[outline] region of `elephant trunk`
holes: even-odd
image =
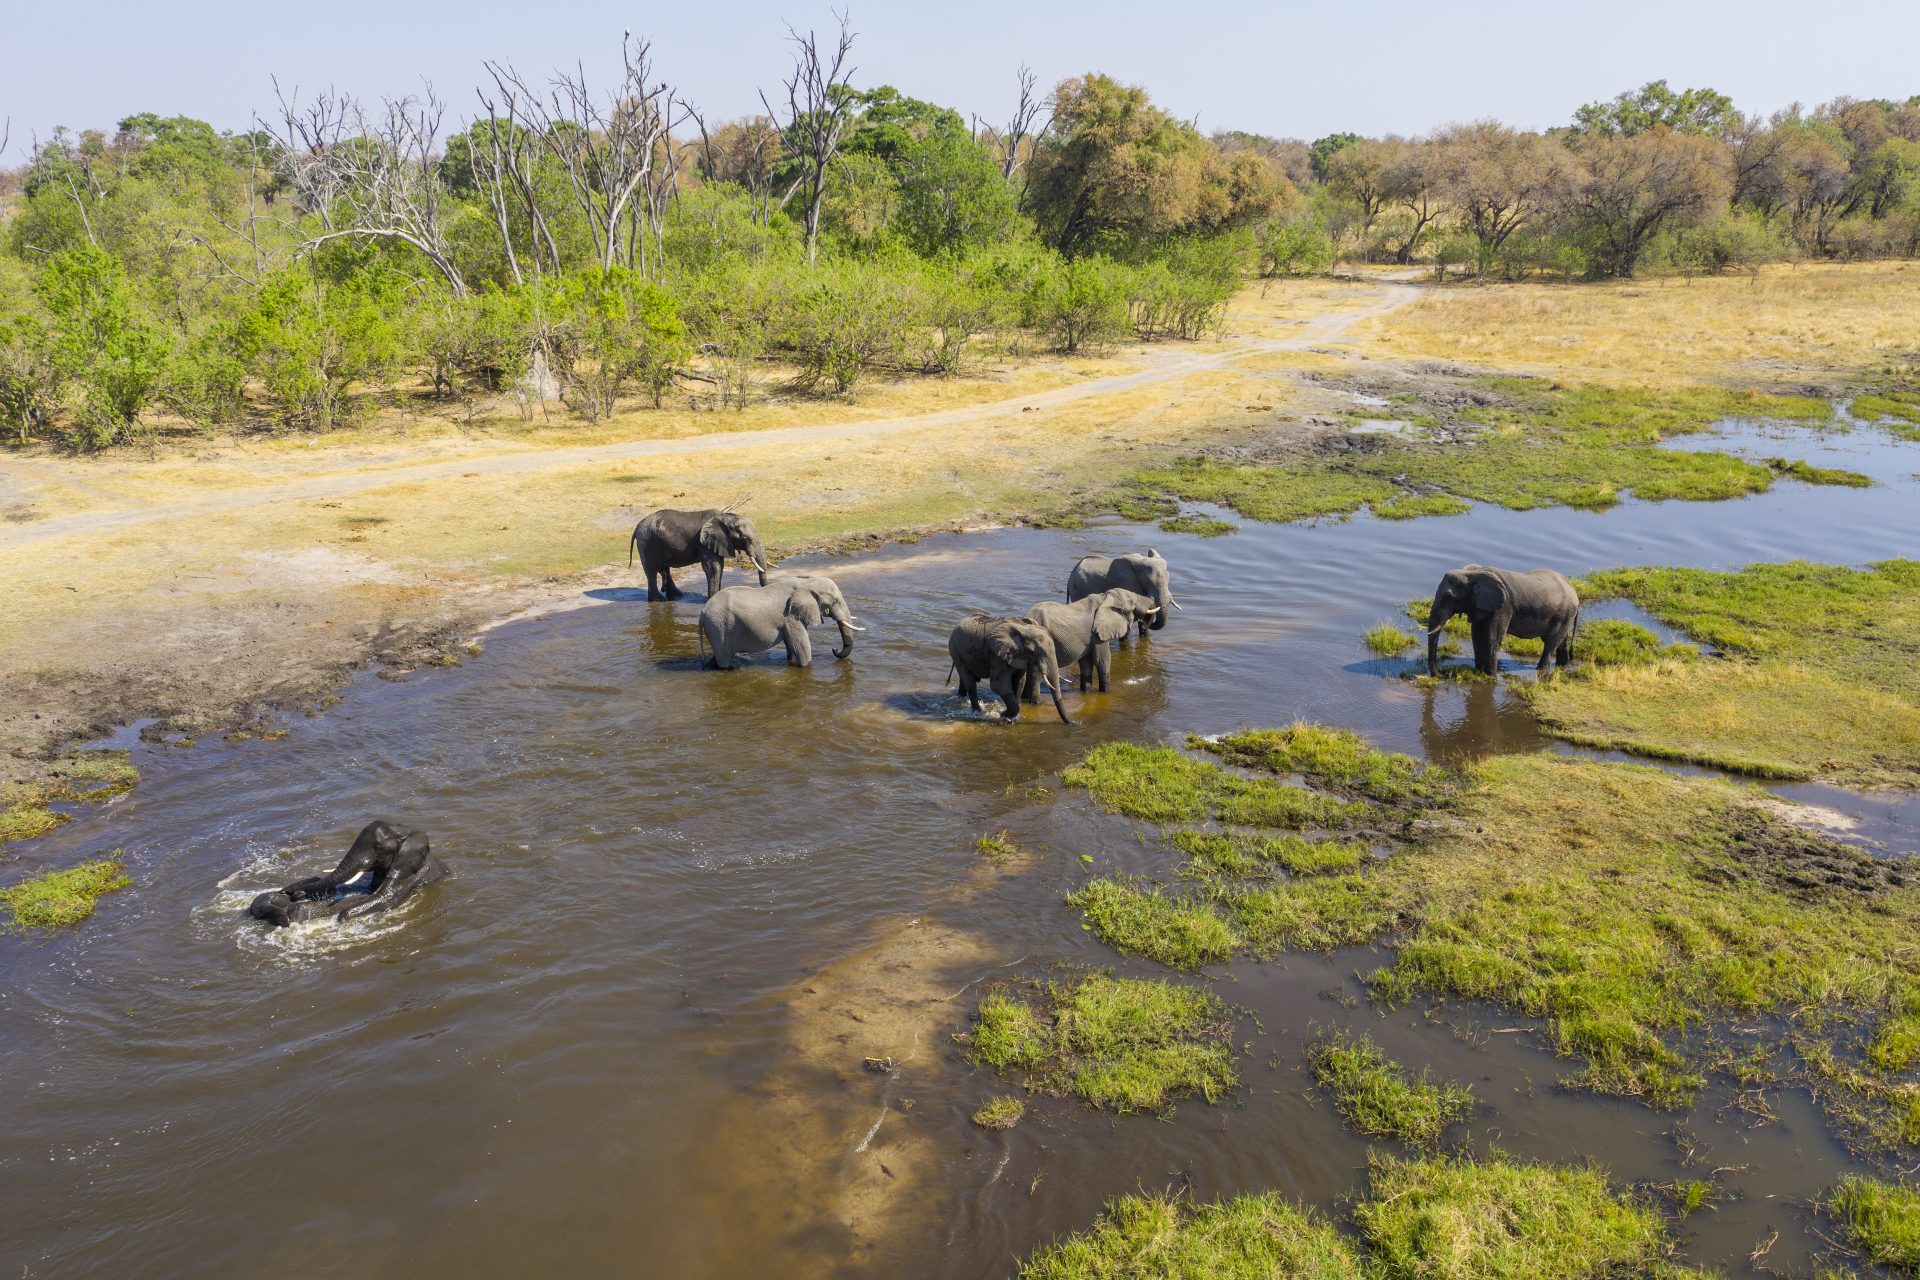
[[[1437,674],[1437,667],[1439,656],[1440,633],[1453,615],[1448,607],[1436,600],[1430,609],[1428,620],[1427,643],[1428,671],[1430,675]]]
[[[1171,596],[1170,587],[1158,584],[1150,597],[1157,608],[1148,629],[1157,631],[1163,629],[1167,623],[1172,608],[1176,607]]]
[[[749,544],[748,553],[758,572],[758,579],[759,585],[764,587],[767,583],[768,564],[763,545],[756,536]]]
[[[832,618],[839,630],[841,641],[841,647],[834,650],[834,658],[839,659],[844,659],[850,655],[853,645],[853,628],[850,624],[851,619],[846,616],[837,614]]]
[[[1061,677],[1059,665],[1049,645],[1049,651],[1043,655],[1043,672],[1048,682],[1053,704],[1062,723],[1071,725],[1073,722],[1065,711],[1061,695]]]

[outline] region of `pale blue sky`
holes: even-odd
[[[1904,97],[1920,92],[1920,1],[1635,0],[1333,3],[1115,0],[1097,5],[985,0],[947,6],[853,2],[860,84],[891,83],[914,95],[996,119],[1010,106],[1014,66],[1026,60],[1046,83],[1092,68],[1147,86],[1159,103],[1207,128],[1232,127],[1308,139],[1333,131],[1420,133],[1450,121],[1490,116],[1535,128],[1564,122],[1576,105],[1661,77],[1678,86],[1713,85],[1751,112],[1841,95]],[[76,6],[21,0],[1,24],[0,117],[11,117],[16,161],[29,134],[59,125],[106,127],[135,110],[196,116],[236,129],[273,104],[271,76],[309,89],[329,83],[367,96],[413,91],[425,76],[464,114],[484,58],[504,57],[530,73],[583,59],[589,72],[608,67],[623,28],[653,36],[659,68],[715,119],[747,112],[784,71],[783,18],[799,26],[831,24],[828,5],[814,0],[753,0],[645,5],[596,0],[531,5],[523,0],[342,0],[310,6],[222,0],[101,0]]]

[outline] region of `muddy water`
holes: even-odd
[[[1050,1236],[1083,1227],[1108,1196],[1185,1181],[1204,1196],[1271,1187],[1329,1209],[1362,1184],[1366,1150],[1307,1089],[1298,1046],[1309,1023],[1366,1025],[1395,1056],[1474,1083],[1484,1103],[1468,1141],[1535,1157],[1600,1159],[1622,1180],[1672,1180],[1723,1167],[1736,1199],[1686,1225],[1689,1257],[1745,1276],[1749,1251],[1778,1230],[1769,1265],[1798,1265],[1818,1246],[1807,1202],[1851,1164],[1805,1098],[1788,1094],[1765,1125],[1714,1095],[1685,1118],[1568,1093],[1524,1020],[1469,1007],[1379,1015],[1357,995],[1374,951],[1231,966],[1219,990],[1258,1015],[1240,1099],[1116,1121],[1043,1099],[1010,1135],[982,1134],[966,1116],[1000,1085],[960,1063],[951,1042],[984,978],[1111,962],[1058,900],[1093,871],[1166,866],[1125,824],[1032,791],[1093,744],[1312,718],[1362,729],[1384,745],[1447,759],[1543,746],[1519,704],[1488,687],[1425,691],[1385,676],[1357,636],[1463,560],[1582,570],[1622,563],[1738,564],[1799,556],[1849,562],[1920,553],[1919,455],[1869,432],[1817,441],[1801,431],[1785,442],[1748,432],[1735,445],[1869,471],[1887,482],[1865,492],[1791,485],[1733,504],[1629,504],[1611,513],[1481,511],[1448,520],[1245,527],[1234,537],[1204,541],[1123,526],[941,538],[819,568],[836,576],[869,629],[851,663],[697,670],[694,598],[666,607],[614,591],[587,607],[498,629],[464,669],[355,684],[338,707],[282,740],[144,752],[142,787],[40,842],[32,857],[58,863],[121,846],[136,884],[70,937],[0,943],[0,1262],[27,1276],[234,1274],[288,1266],[308,1275],[997,1275]],[[1034,714],[1010,728],[959,713],[941,691],[947,626],[974,606],[1017,609],[1058,594],[1073,558],[1149,543],[1170,555],[1185,611],[1151,641],[1117,654],[1113,695],[1070,700],[1075,728]],[[359,825],[376,813],[423,825],[455,875],[385,922],[268,938],[236,917],[250,893],[332,864]],[[1814,788],[1781,789],[1856,815],[1868,839],[1914,848],[1913,804]],[[970,842],[1003,826],[1032,854],[1009,873],[985,871]]]

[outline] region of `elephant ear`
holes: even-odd
[[[1472,585],[1475,607],[1481,613],[1494,613],[1504,607],[1508,598],[1506,585],[1499,576],[1484,568],[1469,575]]]
[[[1122,606],[1109,595],[1096,610],[1094,620],[1094,633],[1100,641],[1113,641],[1125,637],[1129,632],[1132,620]]]
[[[812,627],[820,624],[823,617],[816,595],[810,589],[798,588],[790,594],[785,611],[787,616],[800,620],[803,626]]]
[[[698,535],[698,539],[704,558],[724,561],[730,553],[728,534],[722,522],[722,516],[716,515],[707,519],[702,525]]]
[[[992,632],[988,639],[988,648],[993,657],[1008,667],[1025,667],[1026,661],[1019,635],[1012,629],[1003,627]]]

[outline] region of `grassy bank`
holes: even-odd
[[[1020,1269],[1021,1280],[1093,1280],[1111,1277],[1204,1277],[1232,1280],[1591,1280],[1628,1275],[1676,1280],[1704,1274],[1671,1263],[1672,1240],[1660,1214],[1616,1192],[1598,1170],[1537,1165],[1498,1157],[1480,1163],[1430,1159],[1376,1162],[1366,1195],[1350,1208],[1357,1239],[1272,1193],[1198,1205],[1169,1196],[1130,1196],[1114,1201],[1087,1231],[1039,1251]]]
[[[64,870],[50,871],[0,889],[0,908],[8,913],[11,929],[19,932],[50,931],[75,925],[90,917],[99,898],[132,883],[124,874],[117,854]]]
[[[56,760],[27,781],[0,783],[0,845],[45,834],[66,822],[69,815],[50,806],[58,803],[97,804],[126,793],[137,783],[139,775],[125,751],[87,751]]]
[[[1442,417],[1414,415],[1413,426],[1429,435],[1361,437],[1369,446],[1327,454],[1306,453],[1253,464],[1193,456],[1173,466],[1143,470],[1134,477],[1143,494],[1222,504],[1254,519],[1279,522],[1349,515],[1367,506],[1384,519],[1460,514],[1478,502],[1520,510],[1555,506],[1602,510],[1631,495],[1646,500],[1715,501],[1766,491],[1780,475],[1811,484],[1869,485],[1867,477],[1786,458],[1755,462],[1711,450],[1677,450],[1660,446],[1668,437],[1697,432],[1727,418],[1825,422],[1833,412],[1823,399],[1710,388],[1615,388],[1589,384],[1567,390],[1539,379],[1484,378],[1483,405],[1471,405]]]
[[[1252,776],[1165,748],[1146,762],[1099,747],[1068,774],[1104,808],[1160,824],[1187,823],[1196,810],[1153,801],[1155,772],[1194,792],[1283,784],[1281,777],[1305,777],[1328,804],[1363,795],[1390,855],[1334,874],[1298,874],[1255,859],[1192,858],[1212,844],[1174,828],[1170,848],[1190,855],[1172,886],[1106,876],[1072,895],[1098,937],[1117,949],[1182,967],[1241,952],[1259,954],[1381,940],[1393,955],[1369,980],[1375,997],[1390,1004],[1424,996],[1488,1001],[1534,1017],[1556,1052],[1581,1064],[1573,1084],[1669,1107],[1686,1103],[1729,1056],[1716,1050],[1716,1029],[1759,1019],[1786,1018],[1768,1047],[1780,1075],[1812,1086],[1836,1124],[1858,1149],[1904,1152],[1920,1145],[1920,985],[1920,885],[1891,863],[1788,824],[1751,793],[1717,780],[1549,755],[1496,756],[1457,776],[1369,748],[1353,735],[1298,725],[1277,733],[1243,733],[1202,745]],[[1339,743],[1302,755],[1297,743]],[[1267,878],[1247,882],[1249,861]]]
[[[1531,696],[1544,728],[1575,743],[1709,765],[1763,777],[1828,780],[1850,785],[1920,787],[1920,672],[1911,659],[1920,649],[1920,561],[1890,561],[1861,570],[1799,562],[1753,566],[1736,573],[1666,568],[1623,569],[1592,575],[1581,584],[1583,598],[1626,598],[1660,620],[1718,651],[1719,660],[1694,660],[1668,649],[1641,663],[1588,669],[1532,688]]]

